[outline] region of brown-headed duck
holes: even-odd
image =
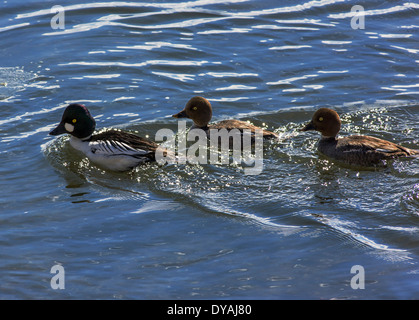
[[[236,120],[223,120],[219,122],[212,124],[208,124],[211,120],[212,116],[212,107],[209,101],[205,98],[197,96],[190,99],[187,103],[184,109],[180,112],[172,116],[178,118],[189,118],[193,120],[194,124],[191,129],[199,128],[205,130],[209,136],[210,129],[226,129],[229,131],[234,129],[238,129],[241,132],[246,129],[253,133],[256,131],[262,130],[262,134],[264,139],[276,139],[279,137],[276,133],[268,131],[244,121]]]
[[[321,108],[314,113],[311,121],[300,131],[315,130],[321,132],[321,138],[318,145],[318,150],[327,157],[353,165],[370,167],[384,165],[385,161],[399,157],[407,157],[419,154],[419,150],[410,149],[399,145],[392,142],[370,136],[358,135],[354,135],[338,139],[336,137],[341,127],[341,121],[337,112],[328,108]]]

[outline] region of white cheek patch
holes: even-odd
[[[70,133],[74,131],[74,125],[73,125],[69,123],[65,123],[64,126],[68,133],[69,131]]]

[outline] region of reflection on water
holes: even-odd
[[[51,5],[39,1],[4,3],[4,14],[0,19],[1,62],[0,71],[0,156],[2,180],[0,243],[3,298],[101,298],[110,299],[255,298],[269,299],[284,298],[346,299],[369,298],[417,298],[419,160],[399,159],[380,170],[344,167],[317,154],[318,135],[299,131],[318,107],[327,106],[337,110],[342,117],[341,135],[367,134],[415,148],[419,146],[417,63],[417,4],[369,2],[365,10],[366,28],[358,30],[351,29],[351,2],[334,0],[304,1],[234,0],[230,1],[122,2],[61,3],[65,11],[65,29],[51,29]],[[67,103],[85,103],[97,121],[97,129],[115,127],[153,138],[162,127],[177,132],[177,121],[170,117],[194,95],[203,95],[213,103],[213,121],[234,118],[247,121],[279,134],[282,140],[265,144],[263,171],[257,176],[244,175],[241,165],[147,164],[127,173],[106,172],[72,149],[65,135],[53,140],[47,133],[56,126]],[[69,271],[66,291],[54,293],[49,285],[50,267],[59,262]],[[350,289],[351,266],[364,265],[368,280],[364,291]]]

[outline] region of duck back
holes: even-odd
[[[373,137],[367,136],[359,136],[356,135],[338,139],[334,138],[322,138],[319,143],[318,150],[328,157],[348,163],[363,166],[375,166],[384,164],[384,160],[388,160],[400,157],[408,157],[419,153],[419,150],[415,150],[404,147],[388,141]]]
[[[253,133],[259,130],[263,130],[263,138],[265,139],[269,139],[278,138],[278,135],[270,131],[265,130],[251,124],[247,122],[238,120],[223,120],[216,123],[209,125],[209,129],[226,129],[228,130],[237,129],[242,132],[244,131],[242,130],[249,130]]]

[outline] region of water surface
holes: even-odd
[[[318,107],[330,106],[342,114],[342,135],[366,134],[394,141],[408,147],[419,148],[418,11],[417,3],[369,1],[365,6],[365,29],[351,29],[351,9],[356,1],[271,1],[267,0],[112,2],[61,1],[65,15],[65,29],[51,28],[53,1],[2,1],[0,20],[0,169],[1,173],[0,256],[0,298],[4,299],[419,299],[419,161],[401,159],[378,171],[345,167],[325,159],[316,152],[317,133],[298,132]],[[126,173],[106,172],[90,163],[69,146],[67,137],[52,138],[47,133],[56,126],[67,103],[85,103],[101,128],[116,127],[153,138],[161,127],[177,131],[177,120],[170,116],[182,109],[189,98],[200,94],[211,100],[215,120],[234,118],[248,121],[279,133],[283,141],[265,144],[263,172],[258,175],[245,175],[240,165],[147,165]],[[58,264],[65,268],[65,290],[52,290],[50,267]],[[365,289],[351,289],[353,265],[361,265],[365,271]]]

